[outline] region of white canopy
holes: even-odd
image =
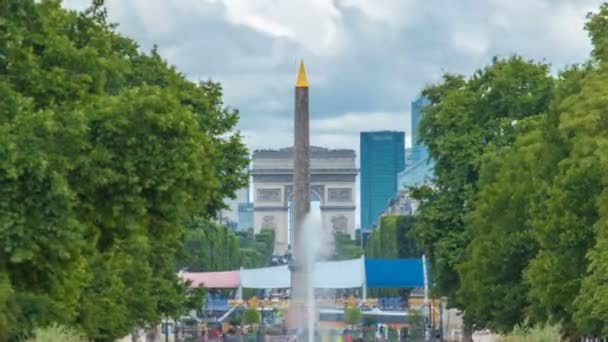
[[[315,288],[337,289],[363,287],[365,280],[365,276],[363,258],[341,261],[321,262],[316,263],[313,276],[313,284]],[[253,269],[243,269],[240,273],[240,286],[244,288],[269,289],[270,288],[291,288],[291,275],[287,265]]]
[[[241,287],[246,288],[264,289],[281,288],[290,288],[290,272],[287,265],[280,266],[252,269],[243,269],[240,273],[240,283]]]
[[[315,288],[337,289],[363,287],[365,281],[364,264],[362,258],[340,261],[320,262],[316,263],[313,278],[313,284]]]

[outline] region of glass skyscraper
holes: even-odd
[[[409,187],[413,187],[432,181],[434,163],[430,160],[427,146],[418,142],[419,134],[419,124],[423,115],[422,108],[430,103],[426,97],[420,97],[411,103],[411,114],[410,118],[412,142],[412,148],[408,150],[406,165],[406,169],[398,175],[399,190],[403,190]]]
[[[237,230],[246,230],[254,227],[253,216],[254,208],[254,204],[250,202],[244,203],[238,203],[238,225]]]
[[[361,228],[365,230],[373,227],[380,215],[387,206],[390,200],[394,197],[398,190],[398,186],[397,175],[404,170],[405,164],[405,133],[396,131],[380,131],[378,132],[361,132],[360,137],[361,171],[361,179],[360,183],[361,189]]]
[[[422,160],[426,160],[428,157],[428,151],[426,146],[418,142],[419,136],[419,124],[423,114],[421,109],[425,106],[429,104],[428,98],[422,96],[417,99],[411,103],[411,114],[410,118],[411,126],[411,133],[412,155],[412,159],[416,162]]]

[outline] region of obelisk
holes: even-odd
[[[305,320],[306,310],[306,300],[310,290],[307,284],[307,279],[310,268],[306,264],[306,254],[305,242],[302,238],[303,223],[310,210],[310,152],[309,129],[309,88],[303,61],[301,61],[296,81],[295,88],[294,130],[293,167],[293,206],[292,210],[293,216],[293,239],[292,243],[293,251],[293,259],[290,266],[291,272],[291,292],[290,324],[291,328],[301,328]]]

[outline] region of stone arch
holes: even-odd
[[[319,201],[321,205],[325,205],[325,185],[311,185],[311,202]],[[293,185],[286,185],[284,192],[285,196],[284,197],[284,204],[287,208],[293,199]]]
[[[354,237],[357,189],[356,182],[358,171],[356,167],[356,155],[354,150],[334,150],[316,147],[311,147],[310,162],[311,172],[310,176],[311,198],[314,210],[320,205],[322,225],[323,231],[330,232],[334,229],[342,232],[346,225],[346,231]],[[288,230],[291,226],[291,216],[290,209],[293,197],[293,149],[290,147],[276,150],[260,150],[254,151],[252,173],[254,193],[254,228],[257,232],[263,227],[275,226],[276,237],[275,246],[275,253],[282,254],[287,250],[290,242]],[[257,196],[260,191],[264,192],[264,196],[260,196],[259,201]],[[274,223],[267,217],[274,216]]]

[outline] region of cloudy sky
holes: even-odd
[[[313,144],[328,147],[358,149],[360,131],[389,129],[409,131],[409,105],[425,85],[437,81],[443,72],[470,73],[486,63],[495,55],[504,56],[517,53],[529,58],[549,61],[556,71],[566,65],[582,61],[588,56],[590,45],[583,27],[586,13],[598,8],[601,0],[205,0],[106,0],[111,21],[119,23],[118,31],[136,40],[145,52],[157,43],[162,56],[193,80],[213,79],[223,84],[226,104],[240,110],[241,120],[239,127],[251,149],[280,147],[292,144],[293,88],[299,59],[304,58],[311,87],[311,140]],[[80,9],[86,7],[90,0],[63,0],[66,7]]]

